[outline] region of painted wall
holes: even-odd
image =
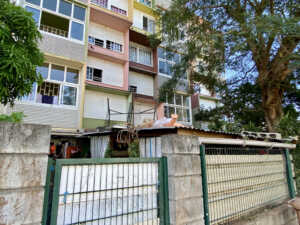
[[[118,86],[122,87],[123,85],[123,77],[124,79],[123,73],[124,75],[123,65],[116,63],[93,57],[88,57],[87,64],[88,66],[100,69],[103,71],[102,74],[102,82],[106,84]]]
[[[124,47],[124,34],[121,32],[110,28],[103,25],[90,22],[89,27],[89,32],[88,30],[89,35],[90,35],[103,40],[105,41],[108,40],[113,41],[117,43],[122,44]]]
[[[139,29],[143,29],[143,16],[145,16],[150,19],[153,20],[155,20],[155,18],[138,10],[134,9],[133,12],[133,26],[139,28]]]
[[[119,8],[127,11],[127,15],[128,13],[128,0],[108,0],[109,7],[110,9],[111,5],[115,6]]]
[[[129,85],[132,85],[137,86],[137,93],[140,94],[151,96],[155,95],[154,94],[154,80],[152,76],[134,72],[130,70],[129,75]]]
[[[101,119],[103,120],[108,119],[107,114],[107,98],[111,99],[110,100],[110,108],[120,112],[128,112],[128,104],[127,97],[125,96],[110,94],[96,91],[86,90],[85,98],[84,113],[84,117],[86,118]],[[126,121],[127,117],[126,115],[117,115],[111,117],[111,120],[124,121]]]
[[[43,38],[41,42],[39,44],[40,49],[44,52],[50,53],[50,54],[63,57],[74,60],[82,62],[85,61],[86,49],[84,44],[78,43],[58,37],[56,37],[50,34],[45,34],[47,33],[43,32]]]

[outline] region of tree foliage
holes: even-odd
[[[208,127],[212,130],[221,130],[233,132],[239,132],[243,130],[260,132],[267,131],[264,118],[264,114],[261,102],[263,100],[260,98],[261,88],[254,82],[248,80],[235,87],[230,86],[230,89],[228,86],[224,87],[220,90],[223,96],[220,100],[220,104],[215,108],[211,110],[207,110],[203,108],[195,115],[195,119],[201,121],[210,121],[211,125]],[[283,109],[284,115],[279,124],[277,129],[284,137],[300,135],[300,123],[299,119],[300,113],[300,90],[298,87],[300,81],[295,72],[289,76],[288,81],[289,87],[286,92],[283,99]]]
[[[264,112],[262,117],[269,131],[273,131],[277,129],[284,114],[282,105],[289,86],[289,75],[299,67],[300,15],[300,3],[296,0],[231,0],[173,0],[171,6],[167,11],[159,10],[162,30],[161,35],[163,41],[170,49],[180,51],[184,53],[183,61],[174,68],[175,77],[163,87],[161,92],[171,90],[178,82],[180,75],[179,68],[189,71],[192,81],[203,83],[208,89],[213,90],[220,83],[219,74],[226,69],[235,71],[235,83],[238,87],[241,83],[246,92],[249,87],[243,82],[251,77],[259,94],[260,113]],[[185,30],[186,38],[184,42],[177,41],[181,30]]]
[[[13,105],[16,99],[21,97],[30,93],[34,82],[41,82],[42,78],[41,75],[36,72],[36,67],[42,64],[43,60],[43,56],[38,47],[38,42],[41,38],[41,34],[39,32],[31,13],[27,12],[24,8],[16,6],[7,0],[0,0],[0,103],[6,105],[8,104]]]

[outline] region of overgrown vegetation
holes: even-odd
[[[11,115],[0,114],[0,122],[8,122],[19,123],[23,121],[23,118],[26,116],[22,113],[24,112],[15,112],[11,113]]]
[[[128,153],[129,157],[133,157],[137,158],[140,157],[139,142],[139,141],[140,140],[136,139],[134,140],[129,144],[128,149]]]
[[[173,0],[170,8],[166,11],[159,10],[161,18],[162,31],[160,35],[169,49],[183,53],[182,62],[173,67],[174,77],[163,86],[160,93],[162,97],[174,89],[179,83],[184,71],[188,71],[193,83],[199,82],[205,85],[207,89],[212,90],[224,82],[219,76],[225,69],[233,71],[233,78],[225,84],[237,90],[248,80],[255,88],[260,89],[259,101],[261,113],[255,116],[259,119],[250,121],[255,124],[263,120],[264,124],[268,131],[273,132],[280,126],[279,124],[284,115],[284,110],[282,106],[283,100],[289,89],[293,88],[291,74],[299,68],[300,16],[300,6],[298,0],[267,0],[263,1],[227,0]],[[186,34],[186,38],[184,42],[177,41],[184,30]],[[250,111],[245,113],[254,114]]]
[[[104,158],[112,158],[113,149],[109,143],[108,145],[105,152]]]

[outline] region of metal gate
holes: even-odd
[[[120,159],[65,159],[53,161],[49,161],[44,203],[43,224],[56,225],[74,224],[121,225],[169,225],[168,185],[167,172],[167,161],[165,157],[159,158],[140,159],[136,158]]]

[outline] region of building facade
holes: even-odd
[[[128,122],[133,122],[136,126],[153,119],[168,117],[174,113],[178,114],[178,121],[189,126],[193,125],[191,96],[187,92],[189,83],[187,74],[178,87],[174,96],[166,98],[165,102],[160,105],[156,100],[160,86],[172,76],[170,68],[180,60],[180,52],[174,52],[172,57],[167,57],[167,53],[163,45],[152,48],[147,35],[155,33],[158,29],[155,8],[167,9],[172,1],[151,0],[20,0],[15,2],[32,13],[43,38],[39,45],[45,56],[45,63],[36,69],[42,74],[44,81],[41,85],[34,84],[32,93],[18,101],[14,107],[13,111],[23,111],[26,116],[24,121],[28,123],[35,123],[51,125],[54,131],[78,132],[116,124],[124,125]],[[215,99],[209,99],[208,104],[214,104]]]

